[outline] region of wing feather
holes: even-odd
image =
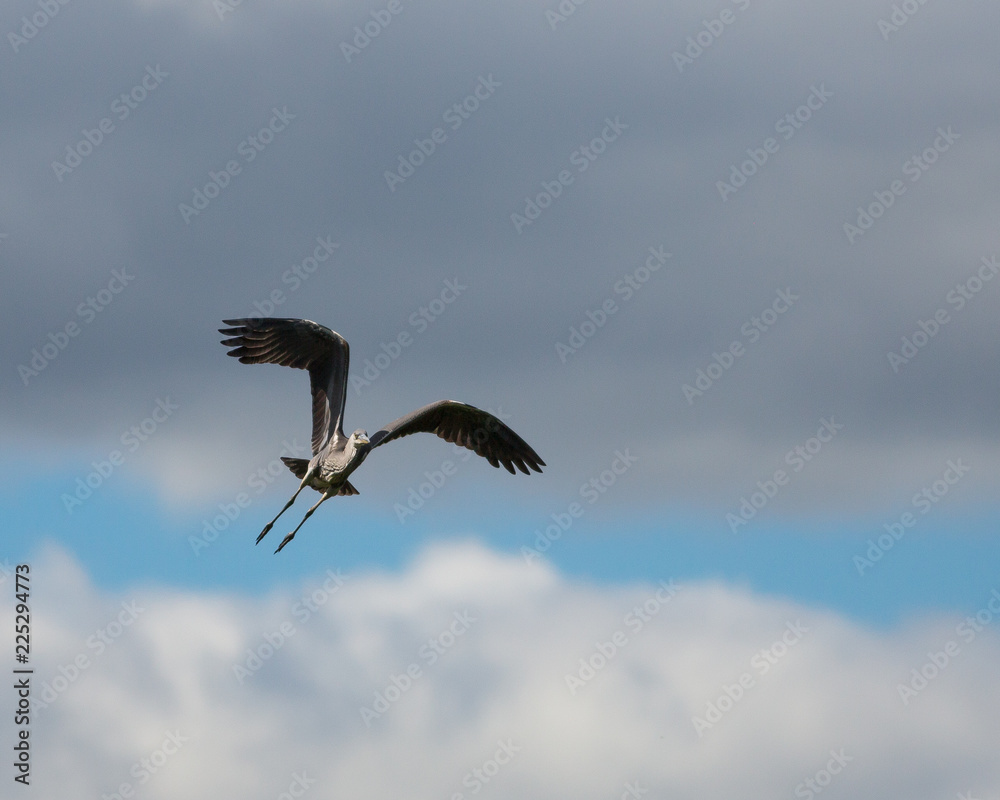
[[[335,332],[310,320],[279,318],[224,319],[227,328],[218,329],[229,338],[222,340],[222,345],[233,348],[227,353],[246,364],[269,363],[309,370],[312,399],[312,451],[315,455],[332,437],[343,437],[343,420],[349,365],[349,346],[345,339]]]
[[[510,473],[515,474],[515,464],[522,473],[530,474],[529,468],[540,473],[545,463],[526,442],[504,423],[492,414],[467,404],[448,400],[443,400],[425,406],[390,423],[370,437],[372,448],[407,435],[420,432],[433,433],[443,439],[471,450],[484,458],[494,467],[499,467],[501,463]]]

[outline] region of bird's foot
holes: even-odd
[[[265,536],[269,532],[273,525],[273,523],[268,523],[259,535],[256,540],[257,545]]]
[[[291,532],[284,538],[275,551],[275,554],[281,551],[294,537],[295,533]]]

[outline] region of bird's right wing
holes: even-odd
[[[530,474],[529,468],[539,473],[545,463],[525,441],[494,415],[465,403],[447,400],[442,400],[423,407],[394,421],[372,435],[370,440],[372,448],[409,434],[420,432],[431,432],[443,439],[467,448],[485,458],[496,468],[501,464],[513,475],[515,466],[525,474]]]
[[[227,327],[218,331],[232,338],[223,339],[221,344],[234,348],[227,353],[246,364],[271,363],[308,370],[310,376],[312,399],[312,451],[314,455],[333,437],[343,437],[343,416],[346,396],[349,362],[349,346],[345,339],[335,332],[310,320],[279,318],[224,319]]]

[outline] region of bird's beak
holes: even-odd
[[[363,445],[367,445],[371,442],[369,442],[369,438],[366,436],[362,436],[357,439],[359,444]]]

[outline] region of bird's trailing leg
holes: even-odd
[[[324,501],[336,495],[339,490],[339,486],[337,489],[328,489],[316,504],[308,510],[302,520],[296,528],[285,537],[275,551],[275,553],[279,552],[286,544],[292,540],[297,532],[305,522]]]
[[[256,543],[257,545],[271,529],[277,520],[294,502],[301,491],[306,487],[307,483],[312,477],[312,473],[307,473],[303,478],[298,489],[281,510],[264,528],[257,538]]]

